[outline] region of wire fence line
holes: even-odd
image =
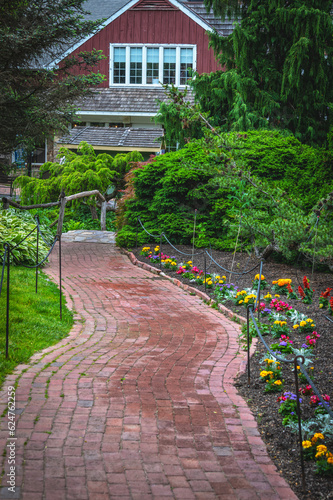
[[[220,269],[228,273],[233,274],[237,276],[242,276],[248,274],[260,266],[260,261],[254,266],[250,269],[246,271],[238,272],[229,270],[222,266],[214,259],[212,255],[212,250],[210,246],[210,254],[207,249],[206,249],[201,252],[197,253],[187,253],[183,252],[172,244],[163,231],[160,235],[154,235],[147,231],[142,222],[139,216],[137,220],[140,224],[143,230],[150,236],[154,238],[160,238],[164,237],[167,243],[176,251],[183,255],[197,257],[195,256],[200,256],[205,254],[209,257],[211,261],[209,267],[211,266],[212,262]],[[248,263],[250,256],[245,264],[244,269],[245,269]]]
[[[20,263],[21,266],[26,268],[33,269],[40,267],[47,259],[53,250],[56,243],[59,239],[58,235],[56,235],[50,249],[47,254],[42,261],[33,266],[29,266],[22,263]],[[15,256],[13,254],[13,259],[17,262],[18,262]]]

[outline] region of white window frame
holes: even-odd
[[[109,86],[112,87],[116,86],[119,87],[156,87],[163,83],[163,62],[164,48],[176,48],[176,68],[175,87],[184,87],[187,85],[185,84],[180,85],[180,50],[183,48],[188,48],[193,49],[193,71],[196,71],[197,46],[192,44],[137,44],[139,43],[127,44],[116,43],[114,44],[110,44],[110,54],[109,77]],[[130,48],[135,47],[142,48],[142,84],[130,84]],[[117,83],[113,83],[113,73],[114,51],[115,47],[126,48],[125,84]],[[147,48],[159,48],[159,83],[147,84],[146,80],[147,72]]]

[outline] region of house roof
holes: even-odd
[[[108,115],[130,115],[134,116],[137,114],[141,116],[155,116],[159,109],[158,100],[166,102],[170,99],[165,95],[164,88],[128,87],[126,88],[106,88],[95,90],[92,95],[80,100],[78,104],[79,108],[78,114],[86,115],[90,113],[100,115],[104,113]],[[194,101],[193,94],[189,91],[185,99],[193,105]]]
[[[182,0],[165,0],[170,6],[180,10],[187,15],[204,29],[208,31],[212,31],[216,29],[219,33],[225,36],[231,33],[232,29],[233,21],[227,19],[223,22],[215,17],[212,11],[207,13],[203,2],[186,2]],[[101,26],[101,30],[126,11],[140,3],[140,0],[87,0],[82,6],[91,14],[85,16],[89,20],[105,19]],[[93,36],[92,34],[67,48],[58,58],[49,63],[48,67],[52,67],[60,62],[64,58]],[[156,10],[160,10],[159,2],[162,0],[151,0],[144,8],[148,10],[154,10],[154,5],[156,5]]]
[[[231,19],[227,18],[223,19],[214,16],[212,8],[208,14],[205,6],[203,2],[198,1],[192,2],[183,1],[184,5],[190,10],[194,12],[196,15],[200,17],[208,24],[214,29],[222,36],[227,36],[231,34],[233,30],[233,24],[236,20],[232,18]]]
[[[161,144],[160,138],[163,133],[162,129],[153,128],[149,129],[129,128],[131,127],[121,128],[93,127],[90,126],[84,127],[78,126],[70,130],[69,134],[65,135],[57,141],[59,145],[74,149],[79,145],[81,141],[85,141],[94,146],[94,149],[107,150],[131,151],[132,150],[156,152],[160,150]]]

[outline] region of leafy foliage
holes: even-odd
[[[218,249],[234,249],[238,232],[240,243],[238,249],[256,247],[257,253],[266,257],[274,251],[280,253],[288,260],[294,260],[300,251],[309,256],[315,254],[316,260],[331,264],[333,260],[332,246],[328,238],[333,229],[332,222],[333,194],[328,192],[331,186],[321,189],[326,196],[309,212],[308,207],[315,196],[314,192],[303,202],[303,192],[297,191],[297,184],[290,190],[298,193],[298,198],[291,196],[279,186],[285,187],[285,175],[278,173],[280,180],[271,180],[267,168],[266,178],[253,176],[250,171],[251,162],[257,165],[251,152],[259,152],[262,139],[263,154],[259,171],[264,171],[267,131],[262,134],[253,132],[248,143],[241,134],[206,137],[188,144],[181,150],[155,158],[152,162],[134,171],[134,194],[132,177],[132,195],[124,204],[121,219],[117,221],[118,241],[124,246],[131,246],[135,240],[137,217],[139,217],[147,230],[157,236],[163,231],[173,243],[190,243],[193,233],[194,214],[197,209],[197,224],[201,233],[197,241],[203,246],[211,245]],[[312,148],[305,148],[296,140],[287,140],[275,132],[272,138],[280,144],[275,156],[268,150],[268,163],[280,163],[278,156],[285,152],[284,160],[289,159],[291,165],[285,165],[285,171],[292,170],[295,157],[303,147],[303,160],[307,158],[303,176],[307,179],[307,171],[312,172],[319,161]],[[139,226],[138,243],[144,243],[146,236]],[[303,189],[304,184],[301,180],[299,190]],[[319,214],[320,224],[316,225]],[[256,138],[259,145],[255,147]]]
[[[131,163],[142,160],[141,154],[135,151],[125,154],[119,154],[114,158],[105,153],[96,155],[92,146],[83,141],[80,144],[76,153],[72,152],[65,148],[60,148],[58,156],[61,162],[57,163],[47,162],[40,168],[40,173],[49,172],[49,178],[45,179],[38,179],[25,176],[18,177],[15,182],[21,189],[21,199],[23,204],[44,203],[53,201],[57,201],[62,190],[68,195],[91,190],[99,190],[103,195],[112,183],[117,190],[123,187],[123,179],[124,173],[130,169]],[[91,199],[89,203],[95,203]]]
[[[105,57],[100,50],[82,51],[67,58],[58,65],[57,60],[67,48],[97,30],[101,20],[94,21],[82,19],[86,13],[83,7],[84,0],[55,0],[51,2],[47,0],[0,0],[0,38],[2,50],[0,56],[0,112],[2,117],[7,117],[0,122],[0,153],[9,153],[17,146],[24,146],[28,154],[35,148],[36,143],[53,134],[54,130],[65,131],[75,115],[78,97],[91,92],[92,87],[100,84],[104,79],[104,75],[94,71],[95,66]]]
[[[255,128],[277,128],[291,132],[303,142],[324,144],[332,123],[331,116],[331,108],[333,97],[333,75],[332,71],[333,55],[333,27],[330,1],[299,0],[292,2],[282,2],[278,0],[246,0],[240,3],[233,0],[204,0],[208,9],[213,7],[215,14],[223,17],[227,14],[238,20],[231,35],[224,37],[219,36],[216,32],[210,35],[210,43],[224,71],[196,76],[192,83],[202,110],[210,113],[216,124],[223,126],[224,130],[246,131]]]
[[[13,209],[0,211],[0,252],[3,257],[4,253],[4,243],[9,243],[11,247],[15,247],[19,243],[21,244],[10,252],[14,255],[15,260],[11,257],[12,264],[21,263],[26,263],[32,265],[36,265],[37,239],[36,230],[21,243],[20,242],[35,228],[36,223],[31,214]],[[48,248],[40,237],[39,240],[38,251],[39,261],[44,259],[48,252]],[[43,234],[44,238],[48,238],[51,242],[53,239],[52,235],[46,226],[41,225],[41,230]]]

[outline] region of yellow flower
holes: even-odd
[[[301,328],[302,327],[306,326],[306,321],[301,321],[300,324]]]
[[[323,304],[322,303],[318,306],[321,308],[323,308]]]
[[[306,320],[306,322],[313,323],[313,320],[309,318]]]
[[[260,372],[260,377],[264,377],[263,378],[268,376],[270,374],[265,370],[264,370]]]
[[[306,449],[311,447],[312,445],[311,441],[305,440],[307,441],[303,441],[302,444],[303,448],[305,448]]]
[[[274,297],[279,298],[280,298],[280,295],[276,295],[278,294],[274,295]]]
[[[242,304],[243,302],[243,300],[241,300],[240,299],[239,304]]]
[[[282,381],[281,380],[277,380],[273,383],[276,385],[282,385]]]
[[[278,283],[277,279],[276,281],[272,281],[273,286],[274,285]]]
[[[314,438],[324,440],[324,435],[321,433],[315,433],[313,437],[316,437]]]
[[[223,280],[219,280],[219,284],[223,284],[225,282]]]
[[[282,326],[286,325],[288,323],[285,321],[281,321],[280,324]]]
[[[279,322],[281,321],[278,320],[274,321],[274,323],[275,324],[279,325],[281,323]]]
[[[293,329],[295,329],[299,328],[300,325],[296,324],[294,326],[293,324]]]
[[[333,457],[329,457],[327,460],[327,462],[328,464],[333,465]]]
[[[226,277],[226,276],[222,276],[222,277],[225,281]]]
[[[192,261],[189,261],[186,263],[191,264],[192,264]]]
[[[264,296],[264,299],[267,299],[272,298],[272,295],[268,293],[268,294]]]
[[[173,262],[172,260],[171,265],[177,265],[177,264],[174,260]]]
[[[255,280],[259,280],[259,274],[255,275],[255,279],[254,277]],[[261,280],[265,280],[265,278],[262,274],[261,276]]]
[[[218,274],[215,279],[218,280],[220,279],[220,276]]]

